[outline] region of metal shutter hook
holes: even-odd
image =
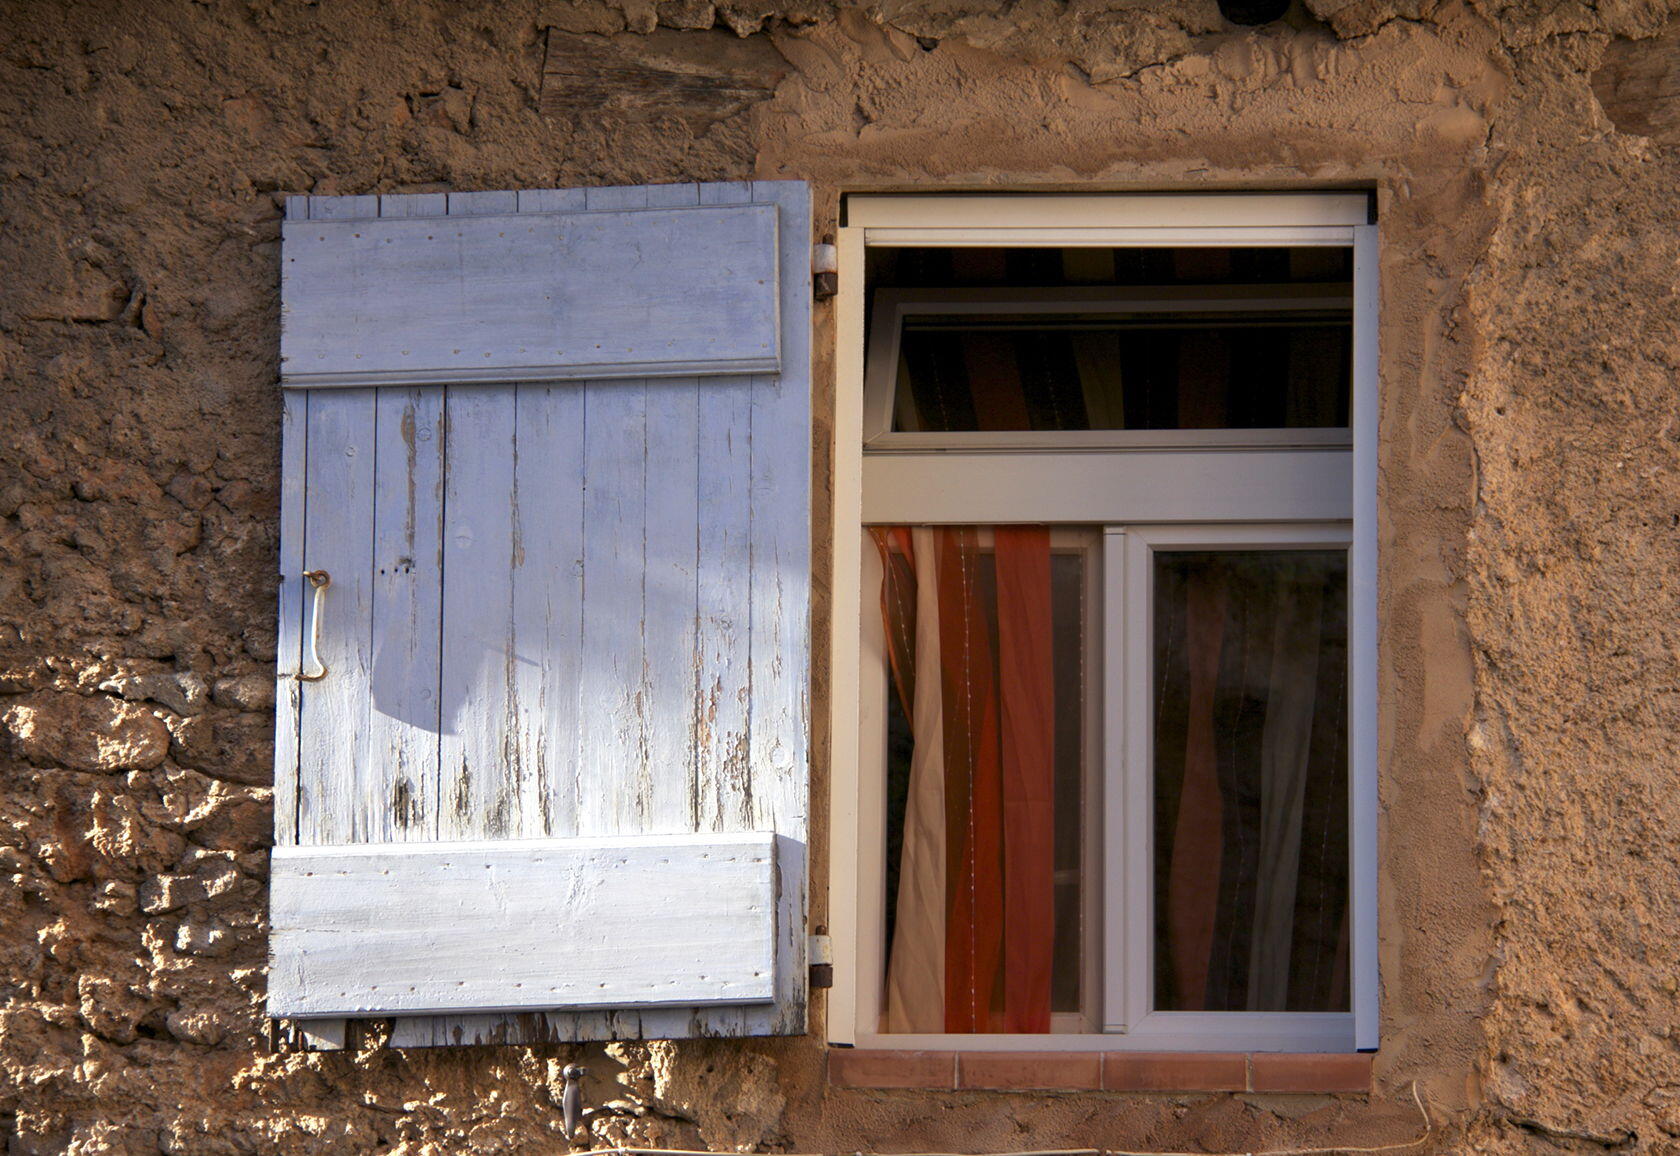
[[[319,641],[321,622],[322,594],[331,582],[330,574],[325,570],[309,570],[302,575],[310,584],[313,589],[311,620],[308,651],[295,678],[300,681],[309,682],[319,681],[328,675],[328,669],[319,656]],[[306,673],[311,663],[318,669],[315,673]]]

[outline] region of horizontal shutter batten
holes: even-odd
[[[451,215],[288,221],[283,224],[281,384],[290,388],[492,383],[777,372],[780,366],[776,208],[769,205],[458,215]]]
[[[756,833],[739,835],[649,837],[279,848],[273,860],[271,935],[278,962],[270,981],[271,1011],[292,1017],[538,1009],[647,1007],[768,1002],[774,998],[775,836]]]

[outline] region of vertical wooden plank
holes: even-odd
[[[449,387],[445,398],[447,467],[444,491],[443,658],[437,837],[445,840],[477,837],[512,838],[530,834],[520,807],[524,795],[522,753],[512,741],[519,685],[513,627],[513,591],[523,560],[518,530],[521,513],[516,488],[516,386]]]
[[[646,382],[589,382],[586,387],[584,605],[582,618],[583,668],[580,674],[580,713],[578,834],[618,834],[640,830],[648,815],[645,787],[649,755],[649,692],[645,649],[648,451]],[[570,1014],[577,1038],[594,1040],[618,1038],[625,1027],[611,1011]]]
[[[586,208],[590,211],[601,211],[645,208],[648,206],[649,186],[622,186],[620,187],[597,187],[584,190]]]
[[[278,589],[276,720],[274,794],[275,844],[296,844],[301,690],[303,685],[294,677],[300,668],[302,634],[305,623],[307,582],[303,579],[306,502],[307,413],[309,394],[285,389],[282,393],[282,420],[279,584]],[[288,206],[304,198],[289,198]]]
[[[743,181],[739,182],[710,182],[699,185],[700,203],[704,205],[737,204],[753,203],[753,182]]]
[[[447,209],[449,215],[488,215],[517,212],[517,192],[509,190],[505,191],[456,192],[447,193]]]
[[[578,802],[578,834],[607,835],[639,831],[647,813],[647,799],[637,791],[644,785],[648,755],[648,695],[643,644],[646,543],[647,424],[645,383],[638,380],[587,383],[586,406],[582,668],[579,675],[581,728],[578,765],[589,772]]]
[[[520,190],[517,194],[517,212],[571,212],[582,211],[585,206],[584,189],[540,189],[536,190]]]
[[[401,389],[380,388],[376,403],[376,492],[373,516],[372,641],[371,697],[367,704],[368,764],[360,768],[358,834],[370,841],[401,841],[432,838],[437,812],[442,574],[443,388]]]
[[[710,465],[698,456],[700,382],[691,377],[647,381],[645,391],[647,484],[645,489],[644,622],[645,709],[647,722],[647,750],[636,792],[647,802],[640,830],[649,834],[694,831],[696,818],[694,739],[697,714],[696,643],[696,596],[697,528],[703,515],[698,502],[699,474]]]
[[[447,212],[447,195],[443,193],[421,194],[387,194],[379,197],[379,215],[383,218],[399,218],[441,216]]]
[[[519,498],[519,534],[524,555],[513,588],[513,626],[516,652],[513,739],[518,751],[516,762],[526,773],[520,783],[522,812],[541,817],[534,834],[575,835],[579,792],[579,676],[583,660],[582,637],[584,534],[584,391],[580,385],[518,385],[515,484]]]
[[[292,679],[298,729],[296,796],[288,809],[295,818],[291,841],[304,844],[354,839],[357,784],[352,767],[366,765],[365,733],[359,725],[357,694],[365,697],[367,689],[373,468],[373,390],[354,390],[342,397],[310,397],[307,407],[311,435],[317,427],[329,435],[316,463],[303,462],[304,486],[316,499],[313,526],[305,513],[303,569],[328,569],[334,583],[323,592],[321,646],[330,673],[322,681],[304,684]],[[307,218],[318,220],[372,218],[378,215],[378,198],[373,196],[307,197]],[[343,1048],[347,1029],[343,1019],[311,1020],[299,1027],[308,1045],[318,1051]],[[310,586],[298,579],[300,599],[312,597]],[[305,603],[300,629],[311,629]]]
[[[360,776],[372,758],[365,722],[371,687],[372,522],[376,490],[376,407],[373,389],[348,389],[310,396],[308,407],[308,453],[305,476],[309,496],[304,528],[304,569],[328,571],[331,585],[308,593],[303,626],[303,659],[309,661],[312,605],[319,596],[321,608],[319,656],[329,673],[301,688],[297,843],[308,845],[357,841],[367,836],[359,823]]]
[[[701,390],[697,450],[699,502],[696,637],[697,712],[694,727],[697,830],[750,831],[753,820],[749,720],[750,621],[749,602],[751,505],[750,500],[750,428],[753,379],[745,376],[709,380]]]
[[[770,1018],[775,1031],[804,1031],[806,975],[806,872],[808,851],[810,619],[810,357],[810,209],[808,185],[798,182],[767,182],[754,185],[754,199],[779,206],[780,304],[782,330],[782,374],[754,378],[751,421],[751,756],[755,827],[778,832],[779,901],[778,912],[779,961],[778,1002]]]
[[[297,1021],[298,1030],[307,1049],[313,1051],[332,1051],[341,1050],[345,1047],[347,1036],[347,1021],[342,1018],[323,1018]]]
[[[647,207],[680,207],[699,205],[700,186],[694,183],[678,183],[647,186]]]
[[[309,198],[309,218],[315,220],[373,219],[379,215],[379,197],[371,195],[355,195],[351,196],[313,196]]]

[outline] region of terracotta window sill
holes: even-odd
[[[1077,1090],[1129,1092],[1369,1093],[1373,1057],[1368,1054],[903,1051],[830,1048],[827,1057],[828,1082],[837,1087],[1002,1090]]]

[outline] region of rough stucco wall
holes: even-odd
[[[1412,1133],[1404,1089],[1415,1078],[1447,1120],[1438,1151],[1531,1152],[1603,1147],[1675,1152],[1680,1113],[1671,922],[1680,888],[1670,784],[1677,707],[1672,566],[1680,521],[1675,485],[1679,157],[1609,125],[1588,83],[1609,36],[1653,36],[1675,4],[1315,0],[1265,31],[1233,30],[1206,1],[885,0],[875,11],[753,0],[592,0],[496,4],[0,3],[0,855],[0,1132],[13,1152],[560,1151],[559,1068],[574,1056],[589,1062],[598,1142],[775,1149],[1231,1148],[1401,1141]],[[1383,1047],[1373,1099],[833,1091],[823,1084],[821,1039],[594,1047],[270,1055],[260,1040],[276,521],[277,195],[741,178],[811,178],[830,227],[840,188],[1377,186],[1383,214]],[[603,105],[544,91],[545,60],[596,51],[647,61],[746,61],[763,91],[687,108]],[[818,415],[832,399],[820,352]],[[818,417],[819,494],[829,427]]]
[[[1680,1083],[1674,1048],[1677,983],[1671,925],[1680,893],[1674,782],[1676,727],[1675,547],[1680,519],[1675,478],[1680,452],[1675,382],[1680,360],[1679,154],[1612,131],[1578,80],[1598,59],[1601,37],[1575,35],[1525,44],[1517,52],[1511,116],[1500,126],[1499,221],[1470,297],[1482,328],[1477,372],[1464,400],[1464,421],[1476,445],[1479,504],[1466,555],[1479,690],[1472,742],[1489,892],[1500,909],[1495,1001],[1488,1019],[1484,1092],[1502,1113],[1534,1132],[1678,1151]]]

